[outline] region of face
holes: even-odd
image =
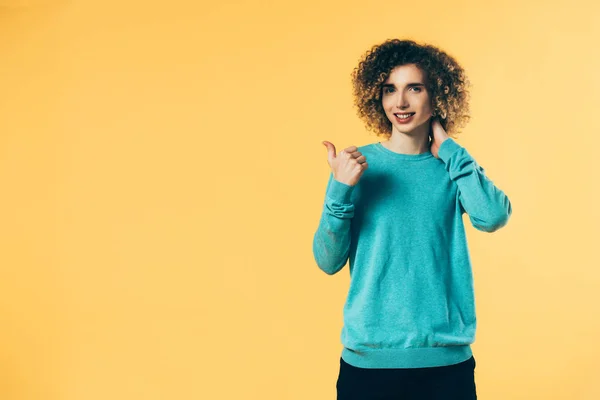
[[[392,130],[412,135],[421,134],[428,135],[429,122],[432,115],[432,111],[430,96],[426,86],[426,78],[424,72],[414,64],[408,64],[400,66],[394,68],[383,85],[382,90],[382,105],[385,111],[387,118],[392,122]],[[413,115],[404,119],[394,115],[407,113],[413,113]]]

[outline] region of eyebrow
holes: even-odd
[[[410,83],[405,86],[410,87],[426,86],[422,83]],[[393,87],[396,85],[392,84],[383,84],[382,88],[389,87]]]

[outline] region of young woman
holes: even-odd
[[[469,119],[468,80],[462,67],[450,56],[438,48],[410,40],[393,39],[372,47],[364,56],[352,74],[355,105],[367,128],[386,140],[359,147],[347,147],[338,154],[333,143],[325,142],[331,169],[321,218],[313,240],[313,254],[318,267],[330,276],[338,272],[348,263],[351,282],[343,312],[342,345],[337,390],[338,400],[401,399],[476,400],[475,361],[470,345],[475,341],[476,320],[473,278],[462,215],[467,212],[472,226],[483,232],[494,232],[506,224],[512,212],[510,200],[489,178],[469,153],[453,139]]]

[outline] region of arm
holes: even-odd
[[[468,215],[473,226],[480,231],[493,232],[506,225],[512,213],[512,207],[509,199],[485,174],[485,170],[480,166],[466,150],[450,137],[440,145],[438,152],[439,158],[445,163],[445,167],[451,178],[458,185],[460,206]]]
[[[349,255],[351,237],[350,226],[354,213],[355,206],[351,202],[351,195],[355,187],[347,185],[338,181],[333,178],[333,173],[330,173],[323,209],[318,227],[313,238],[313,252],[314,258],[319,268],[329,275],[333,275],[343,268],[348,259]]]

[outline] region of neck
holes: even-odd
[[[431,123],[429,120],[428,122],[407,133],[398,131],[393,125],[391,137],[386,141],[381,143],[388,149],[397,153],[413,155],[416,154],[421,154],[431,150],[429,142],[430,138],[429,134]]]

